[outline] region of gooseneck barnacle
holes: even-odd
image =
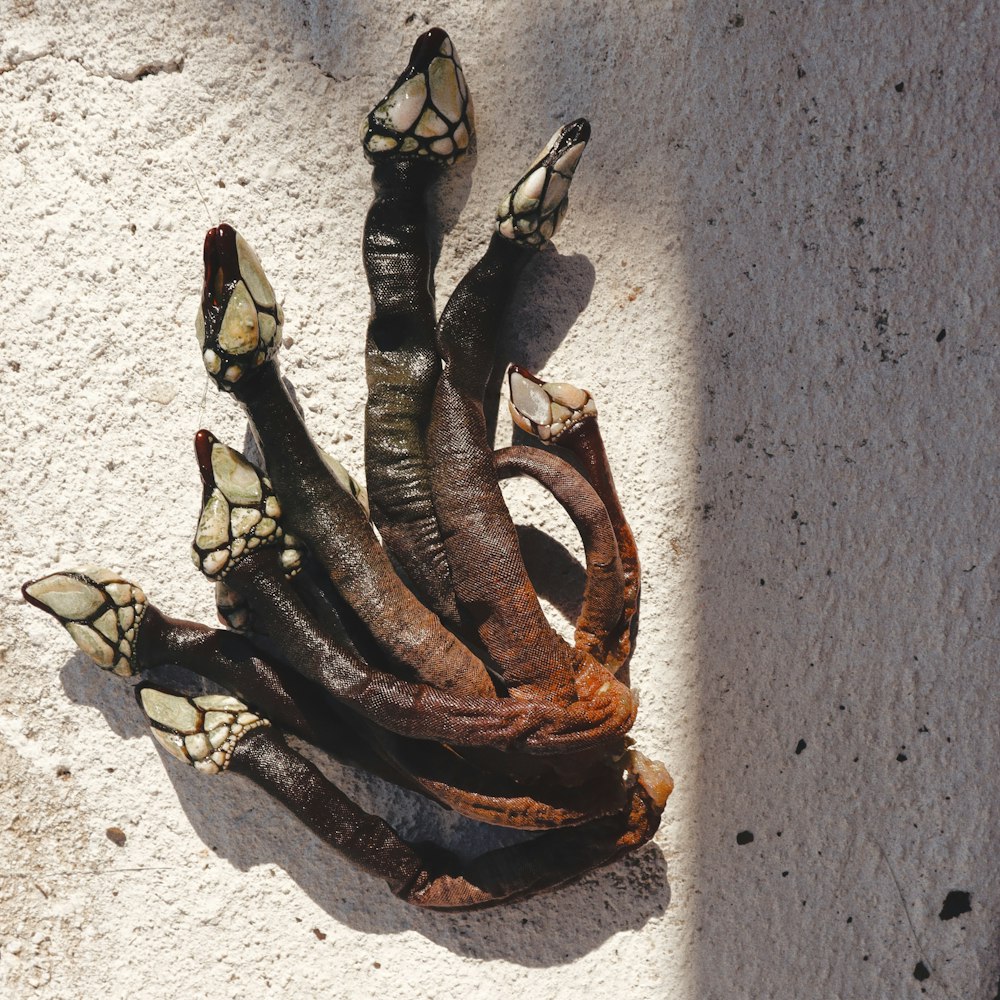
[[[569,449],[573,464],[556,451],[522,444],[494,451],[487,435],[484,400],[498,348],[503,312],[522,274],[566,216],[569,187],[591,132],[583,118],[561,127],[500,202],[488,247],[436,317],[427,192],[472,142],[472,106],[461,65],[448,35],[435,28],[417,40],[408,66],[362,124],[362,147],[373,168],[374,195],[362,241],[372,306],[367,333],[366,488],[314,444],[280,376],[283,311],[255,251],[230,225],[219,224],[204,239],[205,279],[196,329],[205,369],[216,385],[242,405],[264,458],[264,469],[202,429],[194,447],[205,491],[191,551],[195,566],[214,583],[222,630],[169,617],[148,601],[140,587],[105,569],[54,573],[24,585],[24,598],[56,618],[97,665],[122,677],[144,676],[135,693],[157,741],[170,755],[206,774],[236,771],[262,787],[332,846],[410,903],[440,910],[486,906],[550,889],[637,848],[654,835],[672,783],[664,768],[635,751],[628,736],[637,709],[626,675],[638,608],[639,566],[635,543],[617,496],[590,393],[563,382],[546,382],[514,365],[508,376],[513,422],[543,443]],[[284,739],[286,733],[484,823],[541,831],[535,838],[469,860],[402,838],[385,820],[364,812]],[[516,475],[534,478],[566,509],[581,535],[588,564],[585,591],[572,643],[550,627],[529,578],[499,482]],[[164,664],[179,666],[226,692],[185,694],[164,689],[151,677]]]

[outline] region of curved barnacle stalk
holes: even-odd
[[[283,313],[255,252],[231,226],[221,224],[207,234],[205,245],[206,262],[211,255],[211,281],[206,280],[203,290],[201,307],[196,318],[196,330],[206,369],[221,390],[230,392],[234,384],[275,356],[280,346]]]
[[[510,413],[516,426],[547,444],[557,444],[569,450],[577,459],[606,508],[616,535],[618,550],[624,574],[623,611],[617,626],[607,638],[605,649],[599,658],[617,672],[623,671],[630,655],[639,602],[641,572],[636,543],[620,503],[598,423],[597,407],[590,393],[567,382],[543,381],[523,367],[511,364],[508,375]]]
[[[616,633],[623,613],[625,580],[616,537],[604,503],[589,482],[572,466],[554,454],[523,446],[514,446],[496,452],[495,459],[498,476],[502,479],[514,476],[532,477],[551,493],[569,514],[581,535],[586,558],[586,582],[581,609],[577,620],[575,642],[577,648],[603,661],[610,636]]]
[[[362,124],[361,137],[366,157],[374,164],[385,158],[405,156],[451,163],[468,148],[473,128],[472,104],[460,62],[448,34],[439,28],[432,28],[418,39],[413,48],[408,65],[383,100],[374,107]]]
[[[100,569],[81,571],[59,572],[24,584],[21,591],[28,602],[55,617],[66,629],[81,650],[103,669],[124,677],[135,674],[134,647],[137,631],[147,608],[146,596],[140,588],[111,571]]]

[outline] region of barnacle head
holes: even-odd
[[[269,722],[233,696],[212,694],[188,697],[144,684],[137,687],[136,694],[139,705],[150,721],[152,734],[159,744],[174,757],[204,773],[213,774],[226,770],[237,741],[255,729],[270,726]]]
[[[386,96],[367,116],[362,124],[361,138],[366,158],[373,163],[388,159],[411,158],[446,164],[452,163],[468,148],[473,130],[473,109],[460,61],[446,32],[439,28],[433,28],[419,37],[412,50],[409,63]]]
[[[283,315],[272,288],[254,251],[232,227],[224,223],[209,230],[204,243],[205,277],[201,302],[196,321],[196,330],[206,370],[221,390],[230,391],[276,354],[280,346]]]
[[[294,576],[301,568],[304,548],[294,537],[285,532],[281,524],[281,507],[267,476],[238,452],[221,443],[207,429],[196,433],[195,447],[203,484],[203,503],[192,548],[192,556],[196,566],[210,579],[217,580],[227,575],[234,565],[245,553],[263,545],[278,545],[281,549],[281,561],[287,575]]]
[[[590,124],[581,117],[563,126],[555,133],[527,171],[501,202],[497,210],[497,230],[501,236],[520,244],[539,247],[554,236],[567,210],[569,187],[590,135]]]
[[[597,420],[596,404],[588,391],[574,386],[566,382],[545,382],[523,367],[511,365],[508,372],[508,383],[510,396],[509,407],[513,421],[521,429],[547,443],[554,443],[569,430],[587,420]]]
[[[21,592],[29,603],[51,615],[64,626],[81,650],[103,669],[120,676],[127,677],[135,673],[134,652],[138,630],[147,607],[146,597],[141,588],[109,570],[95,568],[82,571],[58,572],[24,584]]]

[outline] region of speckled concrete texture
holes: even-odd
[[[259,3],[0,0],[0,383],[5,544],[0,605],[0,992],[5,997],[493,997],[685,998],[930,997],[993,1000],[1000,976],[998,843],[997,576],[998,135],[1000,18],[987,2],[700,3],[562,4],[460,0],[420,6],[324,0]],[[476,100],[479,154],[440,189],[439,303],[483,249],[495,202],[560,122],[583,113],[594,128],[556,251],[540,258],[511,307],[508,354],[533,369],[591,387],[644,563],[644,599],[633,677],[643,699],[636,739],[669,766],[678,785],[654,845],[553,895],[484,913],[447,916],[415,912],[340,859],[246,781],[203,777],[157,752],[126,684],[93,668],[52,621],[22,603],[19,583],[50,570],[101,562],[136,578],[165,611],[213,622],[211,592],[187,553],[200,494],[190,441],[202,425],[239,447],[246,429],[236,407],[207,384],[193,336],[203,230],[226,218],[254,243],[286,308],[284,367],[319,443],[360,473],[367,296],[358,243],[371,186],[356,137],[359,121],[404,62],[414,36],[434,23],[453,35]],[[510,491],[532,568],[563,628],[581,588],[580,549],[568,522],[538,491]],[[469,852],[490,840],[480,829],[366,777],[330,767],[345,790],[413,835],[433,835]]]

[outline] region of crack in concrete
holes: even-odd
[[[0,66],[0,76],[13,72],[25,65],[48,58],[65,63],[74,63],[82,67],[89,75],[133,83],[151,76],[182,72],[187,55],[183,54],[171,58],[146,62],[130,70],[96,69],[86,64],[81,56],[65,56],[50,47],[41,51],[21,54],[16,52],[7,64]]]

